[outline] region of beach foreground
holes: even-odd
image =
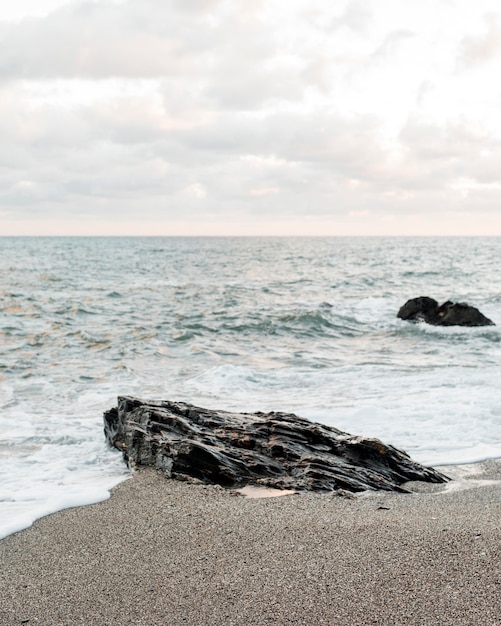
[[[501,461],[491,461],[481,465],[441,469],[462,479],[445,487],[415,484],[411,495],[375,493],[351,499],[311,493],[274,498],[251,499],[220,488],[167,480],[152,470],[143,470],[114,489],[111,499],[99,504],[63,511],[39,520],[30,528],[0,541],[0,623],[5,626],[24,624],[84,626],[228,625],[364,625],[368,624],[493,626],[501,623]]]

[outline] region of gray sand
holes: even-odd
[[[38,521],[32,528],[0,541],[0,625],[111,625],[115,626],[201,625],[366,625],[370,624],[495,626],[501,624],[501,484],[477,481],[501,481],[501,462],[483,464],[484,476],[471,475],[461,484],[469,488],[443,490],[418,484],[412,495],[374,494],[350,499],[314,494],[252,500],[219,488],[169,481],[151,470],[139,472],[115,489],[110,500],[96,505],[63,511]]]

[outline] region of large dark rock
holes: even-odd
[[[118,406],[104,413],[105,435],[109,443],[120,450],[129,466],[139,468],[147,465],[161,470],[170,478],[184,479],[188,477],[227,487],[240,487],[251,484],[283,489],[326,491],[346,490],[352,492],[380,489],[384,490],[405,491],[404,483],[410,481],[445,482],[448,478],[433,469],[422,466],[415,462],[405,453],[376,439],[362,438],[287,413],[237,413],[209,410],[183,403],[166,401],[150,402],[131,397],[118,397]]]
[[[437,301],[428,297],[418,297],[407,301],[400,309],[397,314],[397,317],[404,320],[417,321],[424,321],[432,325],[445,326],[450,326],[454,325],[474,327],[479,326],[494,325],[494,323],[484,315],[476,308],[464,303],[455,303],[448,301],[439,306]]]

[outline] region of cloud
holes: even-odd
[[[3,35],[0,41],[0,76],[7,78],[32,78],[81,77],[104,78],[114,76],[139,76],[178,75],[188,70],[196,56],[194,52],[204,46],[204,41],[192,36],[186,41],[186,24],[181,20],[176,20],[176,28],[167,12],[157,5],[154,18],[147,10],[149,2],[144,3],[144,10],[140,10],[137,2],[131,2],[120,5],[105,3],[83,2],[64,7],[44,18],[26,19],[17,24],[3,27]]]
[[[257,63],[265,58],[267,50],[266,40],[261,34],[256,15],[260,2],[252,3],[252,8],[236,2],[233,6],[217,0],[180,2],[176,0],[127,0],[119,5],[108,2],[77,2],[61,8],[45,17],[26,19],[16,24],[3,24],[0,40],[0,76],[6,78],[38,79],[83,77],[101,79],[120,76],[132,78],[182,76],[198,75],[217,71],[220,65],[226,63],[229,67],[239,60],[247,65],[250,61]]]
[[[2,139],[0,158],[11,163],[8,170],[2,169],[0,203],[14,215],[29,217],[39,210],[59,217],[103,211],[110,217],[141,215],[146,218],[201,214],[237,219],[265,212],[288,220],[287,215],[354,215],[370,209],[372,215],[407,211],[432,212],[438,201],[443,208],[458,199],[463,203],[481,199],[483,207],[493,206],[499,190],[491,184],[499,180],[500,146],[480,130],[459,124],[442,127],[416,118],[410,119],[400,134],[397,145],[387,145],[375,116],[343,115],[330,107],[315,110],[315,115],[269,111],[266,115],[219,109],[200,119],[172,117],[160,93],[100,101],[66,111],[46,104],[35,107],[24,100],[22,90],[0,101],[0,135]]]
[[[469,35],[463,38],[460,44],[460,49],[458,61],[460,67],[468,69],[485,64],[501,56],[501,26],[499,22],[499,15],[495,13],[490,13],[484,16],[485,31],[479,35]]]
[[[384,60],[389,58],[392,59],[400,52],[401,45],[407,40],[415,37],[415,33],[413,31],[405,29],[400,29],[389,33],[384,39],[382,43],[373,54],[372,57],[375,60],[383,59]]]
[[[91,220],[100,214],[117,223],[147,220],[209,220],[222,225],[249,220],[354,219],[372,224],[436,211],[475,210],[475,201],[487,211],[494,211],[500,200],[501,131],[496,98],[475,72],[455,72],[454,63],[460,41],[465,67],[476,67],[494,57],[497,22],[491,18],[481,36],[465,18],[451,35],[449,27],[460,6],[442,1],[413,5],[412,12],[391,0],[376,3],[340,0],[328,5],[322,0],[258,0],[254,2],[221,0],[125,0],[121,3],[104,1],[73,3],[43,17],[0,25],[0,205],[4,217],[32,220],[34,215]]]
[[[331,35],[337,31],[348,29],[358,35],[366,32],[373,20],[373,13],[372,2],[365,0],[345,0],[332,3],[329,11],[325,12],[325,4],[317,0],[313,0],[305,5],[305,3],[299,3],[301,17],[313,24],[316,29],[324,30]]]
[[[467,204],[472,211],[484,209],[495,212],[501,188],[501,145],[499,140],[488,135],[483,128],[473,127],[467,123],[454,123],[444,127],[414,119],[409,121],[401,134],[403,157],[396,174],[396,185],[401,189],[407,189],[419,195],[424,191],[434,195],[435,201],[430,205],[433,211],[437,209],[439,199],[452,205],[460,200],[463,209]]]
[[[490,141],[488,134],[481,129],[473,127],[464,122],[453,123],[444,127],[412,117],[401,131],[400,137],[404,145],[413,152],[415,158],[424,161],[452,161],[457,162],[470,158],[474,158],[479,152],[484,150],[489,145]]]
[[[228,210],[245,211],[259,210],[261,200],[274,201],[267,208],[276,212],[309,210],[314,213],[344,210],[358,180],[358,188],[372,183],[385,156],[378,142],[377,127],[373,120],[356,117],[347,120],[326,109],[314,118],[294,114],[272,114],[251,120],[244,114],[222,112],[201,126],[170,126],[154,102],[131,102],[127,99],[122,103],[114,101],[113,106],[100,103],[58,117],[51,107],[43,106],[31,111],[30,133],[22,125],[15,130],[0,127],[5,141],[2,150],[6,155],[15,144],[19,151],[18,167],[13,166],[0,195],[0,202],[7,207],[31,206],[54,201],[53,211],[66,211],[70,202],[72,211],[80,212],[87,202],[102,200],[135,203],[149,202],[152,211],[163,200],[164,212],[173,212],[204,208],[218,215]],[[11,104],[24,119],[22,106],[19,101]],[[335,201],[325,199],[332,193],[339,194]]]
[[[3,27],[3,34],[0,38],[0,77],[5,80],[108,79],[119,77],[125,79],[159,79],[176,84],[169,91],[169,98],[178,102],[183,98],[183,106],[197,98],[204,107],[213,106],[228,109],[256,109],[268,100],[301,99],[305,87],[299,79],[302,68],[279,50],[272,34],[275,26],[260,19],[261,2],[231,4],[219,1],[180,2],[176,0],[128,0],[118,5],[107,2],[81,2],[64,7],[43,18],[30,19]]]

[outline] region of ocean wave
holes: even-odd
[[[11,516],[16,530],[23,514],[14,507],[25,497],[27,521],[78,498],[79,491],[97,494],[97,486],[123,479],[123,462],[108,450],[102,437],[101,414],[122,394],[174,399],[230,410],[286,410],[360,435],[375,436],[406,450],[422,462],[462,462],[498,454],[501,444],[499,394],[501,325],[481,328],[446,328],[405,322],[396,318],[397,310],[408,298],[423,295],[469,301],[497,323],[500,298],[495,264],[500,244],[498,240],[354,239],[127,239],[50,239],[0,239],[0,404],[0,440],[5,443],[5,462],[0,465],[2,494],[15,500],[1,520]],[[18,457],[8,455],[8,449],[23,451]]]

